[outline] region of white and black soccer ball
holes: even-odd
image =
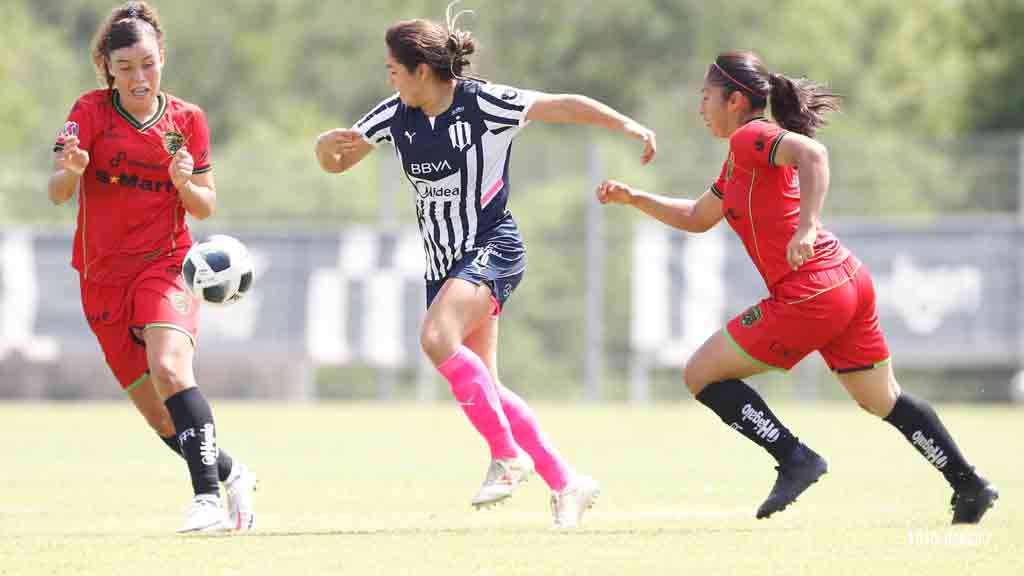
[[[208,303],[218,305],[227,305],[239,301],[250,291],[253,282],[254,268],[249,252],[243,243],[233,237],[225,235],[214,235],[201,242],[194,244],[187,253],[182,264],[182,276],[187,287],[196,297]]]

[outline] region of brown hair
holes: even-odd
[[[109,70],[111,52],[123,48],[131,46],[140,41],[143,33],[147,29],[154,35],[162,52],[164,48],[163,33],[156,10],[143,1],[129,1],[113,10],[100,26],[93,38],[91,46],[92,59],[99,81],[109,88],[113,86],[114,79]]]
[[[840,111],[841,96],[828,90],[823,86],[804,78],[792,79],[780,74],[770,73],[757,55],[748,51],[737,51],[720,54],[708,70],[707,76],[709,83],[725,88],[725,97],[729,97],[733,92],[740,92],[747,97],[753,110],[762,110],[770,103],[772,116],[781,127],[813,138],[818,128],[827,125],[825,113]]]
[[[385,40],[392,57],[406,68],[409,72],[413,72],[420,63],[426,63],[442,81],[458,78],[464,78],[464,71],[472,65],[468,58],[476,49],[476,42],[469,31],[459,29],[455,26],[459,17],[473,12],[464,9],[452,16],[452,10],[459,0],[455,0],[448,5],[446,12],[446,25],[424,19],[416,19],[399,22],[387,30]]]

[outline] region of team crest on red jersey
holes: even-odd
[[[172,305],[178,313],[184,315],[188,313],[191,301],[191,298],[185,292],[176,292],[171,294],[170,299]]]
[[[746,311],[742,316],[740,320],[741,325],[748,328],[757,322],[762,318],[762,312],[758,306],[753,306]]]
[[[169,155],[173,156],[185,145],[186,141],[185,136],[179,132],[175,131],[168,131],[162,135],[162,141],[165,151],[167,151]]]

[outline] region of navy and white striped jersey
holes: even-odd
[[[445,277],[455,262],[468,252],[481,245],[506,222],[516,229],[506,208],[509,192],[509,160],[512,140],[527,123],[526,116],[538,93],[498,85],[465,80],[458,82],[451,107],[436,118],[428,118],[421,109],[407,107],[396,95],[382,102],[353,126],[372,145],[388,142],[394,145],[401,165],[415,192],[416,210],[426,256],[426,281],[438,281]]]

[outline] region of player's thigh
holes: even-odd
[[[684,381],[689,390],[695,395],[711,383],[731,379],[741,379],[767,371],[767,368],[753,361],[746,355],[742,354],[730,340],[724,329],[715,333],[703,343],[688,361],[684,370]]]
[[[836,372],[836,377],[854,400],[867,411],[881,418],[887,417],[892,410],[901,393],[901,388],[896,379],[891,362],[886,362],[880,365],[867,369],[851,372]]]

